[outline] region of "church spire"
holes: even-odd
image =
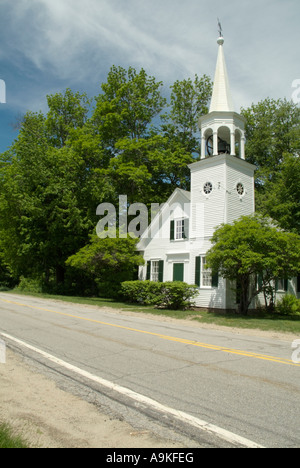
[[[245,159],[245,118],[241,115],[235,112],[233,100],[231,95],[223,48],[224,40],[221,26],[219,21],[219,37],[217,42],[219,46],[217,62],[212,96],[209,113],[200,117],[199,122],[199,126],[201,134],[201,159],[211,156],[217,156],[223,154],[229,154],[232,156],[237,156],[242,159]]]
[[[222,111],[229,112],[234,112],[234,106],[230,90],[228,77],[225,60],[224,52],[223,48],[224,40],[221,28],[220,29],[220,36],[217,42],[219,45],[218,55],[212,96],[210,108],[210,112],[218,112]]]

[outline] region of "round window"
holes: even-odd
[[[211,182],[207,182],[204,184],[203,191],[206,195],[207,195],[211,193],[213,189],[213,186]]]
[[[244,187],[242,183],[238,183],[236,187],[237,191],[237,192],[241,197],[244,193]]]

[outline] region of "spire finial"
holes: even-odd
[[[224,41],[222,28],[219,18],[218,19],[218,28],[219,36],[218,41],[217,41],[219,45],[223,45]]]

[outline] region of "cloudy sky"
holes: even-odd
[[[0,0],[0,80],[6,84],[6,103],[0,102],[0,152],[4,151],[18,135],[11,127],[17,118],[28,110],[47,112],[46,95],[64,91],[66,88],[87,93],[91,98],[99,94],[101,83],[105,81],[109,70],[112,65],[145,69],[148,74],[163,82],[165,94],[174,81],[205,74],[214,77],[217,54],[217,17],[221,20],[225,42],[224,47],[231,88],[237,111],[268,97],[292,99],[292,83],[300,78],[300,0],[112,0]]]

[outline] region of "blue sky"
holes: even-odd
[[[173,81],[205,74],[214,77],[217,54],[217,17],[221,20],[225,42],[224,47],[231,88],[237,111],[268,97],[292,99],[292,82],[300,78],[300,27],[300,0],[205,0],[84,0],[0,0],[0,79],[6,83],[6,103],[0,103],[0,152],[5,151],[17,136],[17,132],[11,126],[26,110],[47,112],[46,96],[70,88],[74,91],[86,92],[90,97],[97,96],[111,66],[144,68],[148,74],[163,82],[166,94]]]

